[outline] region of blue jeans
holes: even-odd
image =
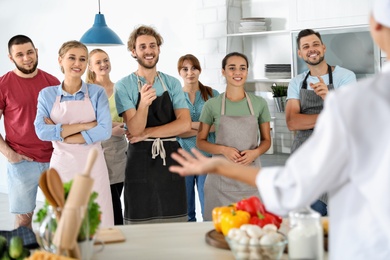
[[[33,161],[31,162],[24,160],[16,163],[7,162],[7,173],[8,187],[10,208],[10,212],[14,214],[24,214],[28,213],[33,212],[36,206],[36,199],[39,180],[42,172],[49,168],[49,163],[42,163]]]
[[[195,185],[196,183],[201,209],[202,214],[203,216],[204,206],[204,184],[206,177],[206,175],[203,175],[199,176],[186,176],[185,179],[186,185],[187,201],[188,221],[191,222],[196,222],[195,200]]]
[[[315,201],[311,206],[311,208],[321,214],[321,216],[327,216],[327,205],[323,202],[319,200]]]

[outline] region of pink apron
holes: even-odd
[[[107,167],[105,161],[103,152],[100,141],[92,144],[69,144],[58,141],[53,141],[53,152],[49,166],[55,168],[58,172],[63,182],[67,182],[73,179],[76,174],[81,174],[84,170],[85,166],[90,149],[95,148],[99,151],[97,159],[91,171],[91,176],[94,180],[94,185],[93,190],[98,192],[97,202],[100,206],[102,214],[102,222],[100,227],[114,226],[113,213],[113,209],[111,197],[110,186]],[[73,124],[90,122],[96,120],[95,112],[89,97],[87,88],[84,100],[76,100],[60,102],[61,96],[57,96],[50,115],[51,120],[56,124]]]

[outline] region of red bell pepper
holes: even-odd
[[[263,214],[266,212],[264,205],[257,196],[253,196],[246,199],[240,200],[242,201],[237,202],[236,207],[237,210],[243,210],[249,212],[250,215],[253,216],[258,216],[258,213]]]
[[[281,224],[281,220],[280,222],[279,219],[281,217],[275,216],[275,215],[268,212],[265,212],[265,214],[258,214],[258,216],[252,216],[249,223],[252,224],[257,225],[261,227],[263,227],[268,224],[273,224],[279,229]]]

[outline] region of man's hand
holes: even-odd
[[[152,89],[152,85],[144,84],[141,89],[140,94],[141,94],[139,106],[145,107],[149,107],[156,98],[157,98],[156,91],[153,87]]]
[[[319,82],[314,84],[312,83],[310,83],[310,87],[314,90],[314,92],[324,100],[326,96],[328,93],[328,86],[325,84],[323,78],[318,76]]]
[[[23,160],[30,161],[30,162],[34,160],[33,159],[28,157],[24,155],[18,154],[17,152],[13,151],[12,154],[11,152],[7,158],[10,163],[17,163]]]

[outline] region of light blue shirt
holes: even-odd
[[[108,99],[103,87],[93,84],[88,84],[83,81],[81,89],[72,95],[66,92],[62,88],[62,84],[45,88],[40,91],[38,98],[37,114],[34,122],[36,134],[41,140],[48,141],[62,141],[60,134],[62,130],[62,124],[51,125],[44,123],[44,118],[46,117],[50,118],[50,115],[57,96],[61,96],[60,102],[76,100],[83,100],[88,86],[88,94],[95,113],[97,124],[95,127],[86,131],[80,131],[87,144],[91,144],[100,141],[106,140],[111,137],[112,125]],[[84,111],[80,111],[81,114]]]
[[[136,107],[138,100],[138,95],[139,91],[137,81],[138,83],[137,77],[134,72],[116,82],[115,87],[115,98],[118,115],[122,116],[122,113],[132,108],[136,109]],[[161,72],[158,72],[166,87],[173,104],[174,109],[188,108],[182,88],[179,80],[169,75],[165,74]],[[153,88],[156,90],[156,96],[161,96],[165,92],[160,79],[157,75],[154,80]],[[141,87],[145,84],[146,80],[142,77],[138,77],[141,81]]]
[[[203,108],[203,106],[205,103],[200,91],[198,91],[197,90],[195,100],[193,105],[191,102],[188,93],[184,93],[186,98],[187,104],[189,108],[192,122],[199,122],[199,118]],[[182,148],[191,153],[191,148],[195,148],[196,146],[196,136],[190,136],[192,137],[184,138],[180,138],[178,137],[177,139]],[[215,143],[215,134],[214,132],[210,132],[207,138],[208,142],[213,143]],[[213,89],[212,91],[213,93],[213,97],[215,97],[219,95],[218,91]],[[205,152],[201,150],[200,151],[206,156],[211,157],[211,154]]]
[[[347,69],[343,68],[339,66],[335,66],[334,70],[332,73],[334,90],[339,88],[356,82],[356,75],[351,71]],[[287,99],[300,99],[300,91],[303,81],[309,70],[308,70],[293,78],[290,82],[288,88]],[[307,79],[307,90],[314,90],[310,87],[310,83],[314,84],[319,82],[319,79],[315,76],[309,76]],[[321,76],[325,84],[329,86],[329,74]]]

